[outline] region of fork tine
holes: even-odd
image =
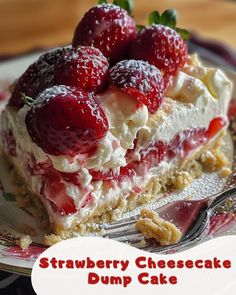
[[[136,221],[131,221],[133,222],[129,222],[128,224],[123,222],[122,224],[110,227],[108,227],[105,231],[104,237],[109,237],[107,238],[115,239],[119,237],[128,236],[133,234],[137,234],[138,233],[134,225]]]
[[[117,238],[122,239],[127,237],[129,238],[130,236],[137,235],[138,233],[138,231],[134,228],[131,229],[127,231],[117,232],[113,232],[109,234],[108,235],[109,238],[114,239],[119,239]]]
[[[144,239],[144,237],[141,233],[135,232],[134,233],[127,236],[126,235],[118,236],[114,240],[119,242],[128,243],[128,244],[133,246],[135,245],[139,245],[141,241],[145,240]],[[139,246],[138,247],[139,249]]]
[[[107,231],[125,228],[126,226],[134,224],[137,220],[139,216],[140,215],[136,215],[127,219],[120,220],[111,224],[104,224],[100,225],[100,228],[105,229]]]
[[[102,236],[105,238],[113,239],[114,240],[125,243],[129,243],[128,244],[138,248],[141,248],[141,246],[147,246],[147,244],[144,238],[143,234],[139,233],[135,227],[135,224],[139,216],[140,215],[136,215],[127,219],[118,221],[116,223],[109,225],[102,225],[103,230],[105,230],[105,234]],[[140,247],[140,242],[142,242],[142,244]]]
[[[112,224],[107,226],[107,225],[103,227],[107,232],[114,231],[114,230],[121,231],[130,226],[134,225],[137,220],[137,219],[134,220],[126,222],[126,220],[118,223]]]
[[[187,244],[203,236],[205,230],[209,222],[210,217],[216,208],[228,198],[235,194],[236,190],[236,186],[228,190],[202,200],[195,201],[185,200],[174,202],[155,209],[161,217],[168,221],[170,221],[180,228],[183,234],[182,238],[177,244],[166,246],[161,246],[145,239],[142,233],[139,233],[136,229],[135,224],[140,216],[139,214],[125,219],[120,220],[112,224],[102,225],[99,227],[104,231],[103,237],[126,243],[130,245],[149,252],[162,252],[175,251],[181,247],[185,247]],[[181,213],[185,214],[187,219],[185,220],[178,217],[184,215]],[[186,220],[190,217],[191,223],[187,224],[186,228]]]

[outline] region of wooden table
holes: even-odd
[[[17,0],[0,0],[0,54],[11,54],[20,53],[39,47],[50,47],[62,44],[70,43],[75,26],[88,8],[95,4],[95,0]],[[148,13],[156,9],[162,11],[168,8],[176,8],[179,13],[179,26],[189,29],[198,33],[204,37],[218,40],[236,49],[236,1],[218,0],[152,0],[133,0],[134,4],[134,9],[133,13],[137,23],[145,24]]]

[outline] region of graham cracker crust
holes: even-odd
[[[171,189],[182,189],[190,184],[195,178],[199,178],[203,172],[209,172],[218,171],[223,177],[228,175],[231,171],[228,167],[229,161],[220,149],[223,140],[224,132],[222,131],[213,141],[201,147],[193,153],[193,155],[179,164],[178,168],[172,169],[160,176],[152,177],[148,182],[142,192],[138,193],[131,192],[130,194],[121,196],[116,200],[114,200],[97,208],[90,217],[75,221],[69,229],[65,229],[55,224],[49,225],[49,220],[46,212],[38,196],[29,192],[27,186],[14,169],[13,174],[17,183],[19,188],[17,198],[17,202],[19,206],[30,210],[31,214],[38,220],[41,227],[47,229],[46,234],[44,239],[44,243],[49,246],[62,240],[74,237],[80,235],[84,235],[89,232],[98,232],[98,224],[103,223],[110,223],[122,217],[122,214],[135,208],[145,204],[152,203],[163,197],[163,195]],[[51,230],[48,230],[50,226]]]

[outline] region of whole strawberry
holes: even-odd
[[[92,46],[98,48],[104,54],[111,64],[113,64],[127,56],[129,46],[131,42],[135,38],[136,34],[136,25],[133,19],[126,10],[116,5],[112,4],[101,4],[103,5],[98,5],[90,9],[84,16],[78,25],[75,30],[73,39],[72,44],[75,47],[79,45],[88,46]]]
[[[138,105],[146,105],[150,113],[155,113],[161,104],[163,100],[164,96],[164,81],[161,73],[155,66],[151,65],[147,62],[138,60],[123,60],[116,64],[110,71],[109,77],[109,81],[110,85],[114,86],[120,89],[132,97],[136,100]]]
[[[106,78],[109,66],[109,64],[106,58],[99,49],[92,47],[87,47],[82,46],[77,48],[73,48],[67,51],[59,57],[55,64],[54,77],[55,75],[55,83],[77,87],[79,89],[84,90],[90,92],[98,92],[102,90],[105,83]]]
[[[176,18],[174,10],[167,10],[160,16],[158,12],[154,12],[150,15],[149,19],[149,23],[154,23],[153,25],[146,27],[142,28],[140,32],[138,33],[136,38],[132,44],[130,50],[130,58],[135,59],[148,61],[149,63],[154,65],[160,69],[164,74],[169,75],[174,75],[177,71],[183,67],[186,61],[188,52],[187,45],[183,39],[180,34],[187,38],[188,31],[183,30],[175,27],[176,23]]]
[[[108,130],[108,121],[103,111],[97,103],[96,103],[92,94],[62,85],[58,86],[54,86],[43,91],[33,103],[25,118],[26,127],[32,140],[47,153],[55,156],[64,155],[73,156],[79,153],[85,153],[96,147],[96,145],[106,134]]]
[[[14,86],[14,88],[8,104],[8,105],[12,107],[21,108],[24,104],[22,97],[22,95],[28,96],[35,99],[38,94],[42,91],[48,87],[52,86],[54,82],[54,65],[56,61],[66,50],[65,48],[58,48],[41,55],[38,60],[29,66],[28,68],[19,79]]]

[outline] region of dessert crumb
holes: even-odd
[[[172,180],[172,184],[173,184],[175,188],[180,189],[182,189],[191,184],[193,180],[193,177],[186,171],[181,171],[179,172],[174,176]]]
[[[28,235],[23,235],[19,238],[20,239],[16,241],[16,244],[20,246],[20,248],[24,250],[28,248],[32,242],[32,240],[30,236]]]
[[[146,241],[144,239],[140,241],[137,246],[139,247],[143,247],[146,246]]]
[[[229,165],[229,161],[223,152],[219,150],[214,150],[216,151],[208,151],[204,153],[201,157],[201,162],[203,165],[203,167],[204,171],[209,172],[213,172],[218,171],[224,168],[226,168],[227,165]]]
[[[177,243],[181,239],[182,235],[181,231],[173,224],[159,217],[158,213],[157,213],[146,208],[143,208],[140,213],[140,217],[135,226],[136,226],[137,230],[141,232],[144,236],[146,239],[152,238],[156,239],[161,245],[168,245]]]
[[[232,172],[232,170],[230,168],[226,167],[222,168],[219,172],[219,176],[221,177],[225,177],[229,176]]]
[[[45,235],[44,238],[44,244],[48,246],[51,246],[62,241],[62,239],[59,235],[51,234],[49,235]]]

